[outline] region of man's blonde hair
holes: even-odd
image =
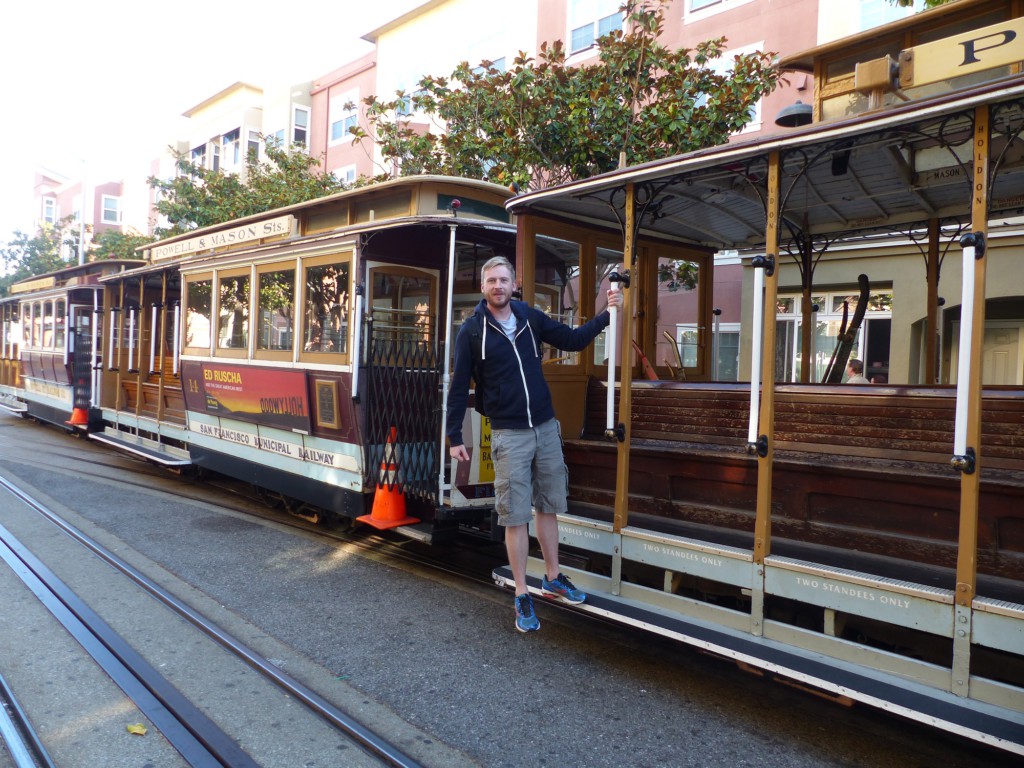
[[[484,277],[485,273],[490,270],[497,267],[502,266],[506,267],[509,271],[511,275],[511,280],[514,285],[515,281],[515,269],[511,262],[504,256],[495,256],[485,262],[481,269],[481,287],[483,287]]]

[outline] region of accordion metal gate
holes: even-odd
[[[437,346],[434,342],[375,337],[371,330],[367,352],[365,462],[364,480],[367,487],[384,484],[405,494],[407,500],[414,500],[435,506],[438,502],[438,454],[441,436],[441,373]]]

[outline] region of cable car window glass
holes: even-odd
[[[211,330],[212,278],[202,280],[188,280],[187,285],[185,321],[185,333],[184,346],[209,349],[211,342]]]
[[[218,326],[217,349],[248,349],[249,325],[250,274],[227,276],[220,276],[218,299]]]
[[[31,346],[38,348],[42,345],[43,331],[43,314],[41,301],[33,303],[32,333]]]
[[[571,327],[576,327],[581,324],[582,307],[580,277],[580,243],[547,236],[538,236],[536,240],[535,275],[535,305],[555,319]],[[579,352],[566,352],[544,345],[543,357],[545,364],[566,365],[578,365],[580,360]]]
[[[777,300],[777,314],[795,314],[799,299],[796,297],[779,297]]]
[[[401,267],[378,267],[371,270],[371,292],[370,299],[373,321],[373,338],[378,339],[389,339],[399,342],[412,342],[431,341],[435,338],[434,325],[434,315],[431,310],[435,301],[436,277],[432,273]]]
[[[667,366],[672,378],[683,378],[683,369],[694,369],[699,367],[701,359],[701,331],[703,327],[700,300],[700,264],[690,260],[663,256],[659,256],[657,263],[657,303],[658,309],[654,355],[645,350],[651,364]]]
[[[291,350],[294,332],[295,298],[295,268],[258,272],[258,325],[257,350]]]
[[[54,327],[54,346],[59,349],[63,349],[65,345],[65,339],[66,307],[65,300],[61,299],[55,302]]]
[[[54,308],[52,300],[48,300],[43,303],[43,332],[41,345],[45,348],[52,348],[53,344],[54,330]]]
[[[305,292],[303,326],[303,351],[336,354],[348,354],[348,323],[350,266],[347,260],[308,266],[305,270]]]
[[[847,329],[859,302],[859,295],[855,290],[815,295],[811,299],[812,344],[809,377],[811,382],[823,382],[843,328],[844,302],[847,306],[846,323]],[[869,293],[866,317],[852,341],[851,358],[867,359],[866,368],[871,375],[889,375],[889,336],[893,304],[893,291],[881,290]],[[788,383],[801,381],[802,359],[802,330],[803,316],[795,310],[801,305],[799,294],[779,295],[777,302],[776,381]]]
[[[18,343],[25,346],[31,346],[31,305],[27,303],[22,305],[22,323],[21,321],[22,336]]]

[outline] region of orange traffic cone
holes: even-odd
[[[405,494],[399,490],[395,481],[397,469],[394,460],[397,429],[392,426],[387,442],[381,468],[381,472],[374,497],[371,514],[358,517],[358,521],[365,522],[378,529],[387,529],[421,522],[418,518],[406,516]]]
[[[70,419],[64,423],[68,425],[77,427],[82,426],[87,426],[89,422],[88,413],[86,409],[76,407],[74,408]]]

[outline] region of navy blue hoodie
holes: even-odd
[[[482,386],[477,386],[476,397],[482,399],[484,413],[490,418],[493,429],[521,429],[537,427],[555,416],[549,388],[543,375],[540,342],[564,351],[581,351],[609,324],[610,315],[606,310],[578,328],[572,328],[551,318],[545,313],[521,301],[510,301],[517,326],[514,345],[487,309],[486,299],[481,299],[472,316],[463,323],[455,341],[454,368],[447,401],[447,435],[452,446],[464,445],[462,426],[468,399],[469,383],[474,370],[472,324],[480,330]]]

